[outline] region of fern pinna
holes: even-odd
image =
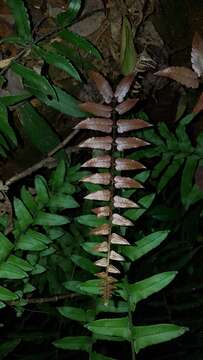
[[[92,114],[97,117],[88,118],[80,122],[76,127],[78,129],[85,129],[98,131],[109,134],[105,136],[91,137],[79,144],[79,148],[88,148],[102,150],[102,154],[92,158],[81,166],[94,168],[109,169],[104,172],[97,172],[82,179],[85,182],[107,186],[107,188],[93,192],[84,197],[86,199],[100,201],[107,203],[107,205],[94,208],[91,211],[99,217],[104,217],[109,218],[107,222],[96,228],[91,231],[91,235],[99,235],[106,236],[106,239],[97,245],[93,250],[103,254],[101,258],[94,263],[99,267],[104,268],[104,270],[95,274],[102,280],[102,293],[105,304],[107,304],[115,287],[116,280],[113,275],[121,272],[114,263],[124,261],[124,257],[114,250],[114,245],[129,245],[129,241],[117,233],[116,227],[124,227],[133,226],[132,222],[120,214],[121,209],[128,208],[137,208],[138,206],[135,202],[119,195],[118,192],[123,189],[141,188],[143,187],[138,181],[126,176],[121,176],[120,172],[127,171],[137,170],[145,168],[140,162],[116,156],[117,152],[122,152],[125,150],[133,149],[149,145],[149,143],[136,137],[126,137],[125,133],[147,127],[152,125],[141,119],[124,119],[119,117],[134,107],[138,101],[136,98],[124,100],[134,79],[134,75],[129,75],[123,78],[117,86],[114,93],[111,87],[107,80],[100,74],[92,71],[90,75],[106,104],[99,104],[92,102],[88,102],[81,104],[80,108],[84,111]]]

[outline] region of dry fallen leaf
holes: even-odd
[[[143,188],[143,186],[137,181],[129,177],[115,176],[114,180],[115,186],[116,189],[129,188]]]
[[[125,258],[113,250],[111,250],[110,255],[110,259],[114,261],[124,261],[125,259]]]
[[[201,77],[203,73],[203,40],[197,32],[194,35],[192,45],[191,57],[192,67],[195,72],[198,76],[199,77]]]
[[[172,66],[159,71],[155,73],[154,74],[154,75],[159,76],[166,77],[176,81],[185,86],[189,88],[198,88],[199,84],[198,77],[196,73],[190,69],[185,67],[177,66]]]

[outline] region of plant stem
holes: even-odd
[[[131,338],[130,340],[131,344],[131,348],[132,360],[136,360],[136,355],[134,347],[134,342],[135,340],[133,338],[133,324],[131,308],[129,294],[128,287],[128,283],[127,276],[125,276],[124,285],[125,283],[125,289],[127,293],[127,297],[128,311],[128,316],[129,326]]]

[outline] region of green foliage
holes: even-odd
[[[203,145],[202,138],[202,134],[200,133],[197,138],[197,145],[196,147],[192,144],[187,127],[195,117],[194,112],[182,118],[176,128],[175,133],[169,130],[168,126],[163,122],[158,125],[157,131],[154,129],[140,131],[140,135],[151,142],[154,145],[150,148],[136,152],[132,157],[136,159],[145,158],[159,158],[159,160],[153,168],[152,174],[152,178],[158,183],[156,187],[158,192],[162,192],[166,187],[178,174],[181,170],[181,176],[180,191],[182,204],[187,209],[193,204],[203,198],[203,194],[194,183],[194,176],[197,168],[202,158]]]
[[[49,38],[46,44],[46,35],[40,38],[35,33],[35,29],[32,29],[32,20],[28,14],[25,2],[21,0],[17,2],[13,0],[8,0],[8,4],[14,18],[16,35],[7,37],[1,40],[1,43],[10,43],[21,46],[21,50],[8,66],[17,75],[23,80],[24,88],[16,95],[11,94],[6,96],[1,96],[0,109],[0,115],[1,119],[0,130],[0,155],[5,158],[8,156],[8,152],[14,148],[17,144],[16,130],[8,123],[8,111],[10,116],[12,111],[11,105],[16,105],[23,131],[35,147],[45,154],[59,143],[59,138],[48,123],[33,107],[30,102],[30,98],[33,96],[37,97],[43,104],[69,116],[78,117],[84,117],[85,113],[81,111],[78,106],[78,100],[63,90],[54,85],[52,80],[48,76],[49,72],[44,72],[44,65],[40,65],[39,73],[26,65],[26,58],[31,49],[31,55],[36,56],[45,64],[56,67],[61,71],[65,71],[69,77],[73,78],[77,81],[81,81],[80,73],[80,69],[83,65],[83,58],[78,55],[72,58],[71,54],[67,54],[64,47],[57,49]],[[75,49],[80,49],[87,53],[88,57],[85,61],[91,69],[92,64],[90,60],[92,56],[101,59],[101,55],[91,42],[82,37],[68,30],[68,26],[72,25],[76,18],[80,10],[82,4],[80,0],[68,2],[68,7],[66,11],[57,15],[55,20],[56,24],[56,29],[53,35],[56,38],[60,36],[64,39],[66,43],[71,45],[71,50],[75,55]],[[23,64],[19,62],[22,58]]]

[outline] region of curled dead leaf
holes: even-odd
[[[176,81],[185,86],[189,88],[198,88],[199,84],[198,77],[196,73],[190,69],[185,67],[173,66],[172,66],[159,71],[154,74],[154,75],[159,76],[166,77]]]

